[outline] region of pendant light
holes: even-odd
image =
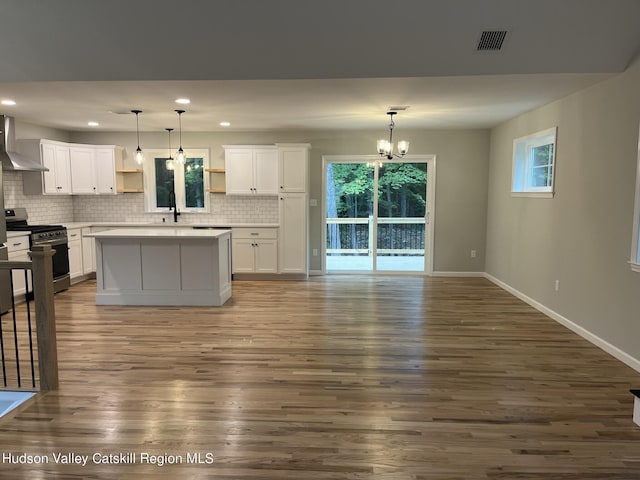
[[[181,121],[181,115],[186,112],[184,111],[186,110],[175,110],[176,114],[177,112],[179,116],[179,137],[180,145],[178,150],[177,159],[177,163],[183,165],[185,162],[185,156],[184,151],[182,147],[181,132],[182,134]]]
[[[140,149],[139,130],[139,126],[138,115],[143,112],[140,110],[132,110],[130,111],[136,115],[136,123],[137,141],[138,145],[136,151],[136,156],[135,156],[137,164],[140,165],[143,163],[143,153],[141,147]]]
[[[389,161],[395,157],[402,158],[408,153],[409,145],[409,141],[402,141],[398,142],[398,154],[393,154],[393,142],[392,144],[393,129],[395,125],[392,117],[398,113],[395,111],[390,111],[386,114],[390,116],[389,133],[389,140],[381,139],[377,141],[377,149],[380,156],[386,157]]]
[[[169,170],[173,170],[175,169],[174,160],[172,156],[171,155],[171,133],[173,130],[173,128],[167,128],[165,129],[168,133],[169,137],[169,156],[165,163],[166,169]]]

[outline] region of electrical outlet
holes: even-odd
[[[471,250],[470,254],[471,258],[476,258],[477,256],[477,251],[475,250]]]
[[[313,249],[312,253],[314,257],[315,256],[318,256],[318,249]]]
[[[555,280],[555,290],[556,292],[560,290],[559,289],[560,284],[559,280]]]

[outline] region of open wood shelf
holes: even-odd
[[[224,189],[215,188],[214,188],[207,189],[207,192],[210,193],[226,193],[226,190]]]
[[[116,173],[143,173],[143,170],[141,169],[116,169]]]
[[[117,193],[144,193],[144,190],[142,189],[132,189],[125,188],[121,189],[119,189],[118,188]]]
[[[205,171],[209,173],[225,173],[225,168],[206,168]]]

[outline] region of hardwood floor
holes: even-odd
[[[38,397],[14,415],[0,420],[1,479],[162,479],[287,480],[367,479],[398,480],[484,479],[633,480],[640,479],[640,429],[632,423],[633,399],[628,389],[640,387],[639,374],[484,279],[357,276],[314,277],[308,282],[234,282],[233,298],[222,308],[95,307],[95,281],[84,282],[56,296],[61,389]],[[87,466],[55,464],[58,453],[88,455]],[[42,455],[49,464],[12,464],[7,454]],[[131,452],[137,457],[128,464],[94,464],[93,455],[99,460]],[[202,453],[201,464],[186,464],[190,453]],[[168,464],[159,466],[143,454],[160,455]]]

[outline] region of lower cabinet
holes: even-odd
[[[71,229],[67,231],[68,238],[69,260],[69,268],[71,281],[81,276],[84,274],[83,265],[83,258],[82,245],[81,228]]]
[[[89,275],[95,272],[95,240],[92,238],[84,238],[84,235],[92,231],[91,227],[85,227],[81,228],[71,228],[67,230],[69,257],[69,270],[71,282],[84,280]]]
[[[233,228],[232,233],[232,273],[278,273],[278,233],[276,228]]]
[[[82,254],[83,272],[85,275],[90,274],[96,271],[95,248],[95,240],[92,238],[85,238],[84,235],[92,232],[90,227],[86,227],[81,229],[82,239]]]
[[[280,195],[279,210],[280,221],[279,254],[279,274],[294,274],[298,277],[301,276],[305,279],[308,275],[308,245],[307,232],[308,228],[307,213],[307,195],[304,193],[286,193]]]
[[[28,235],[9,238],[7,242],[8,248],[8,260],[13,261],[30,261],[29,250],[29,239]],[[26,294],[25,272],[21,270],[16,270],[12,272],[13,289],[14,295],[16,297]],[[27,279],[30,283],[31,274],[29,271],[27,274]]]

